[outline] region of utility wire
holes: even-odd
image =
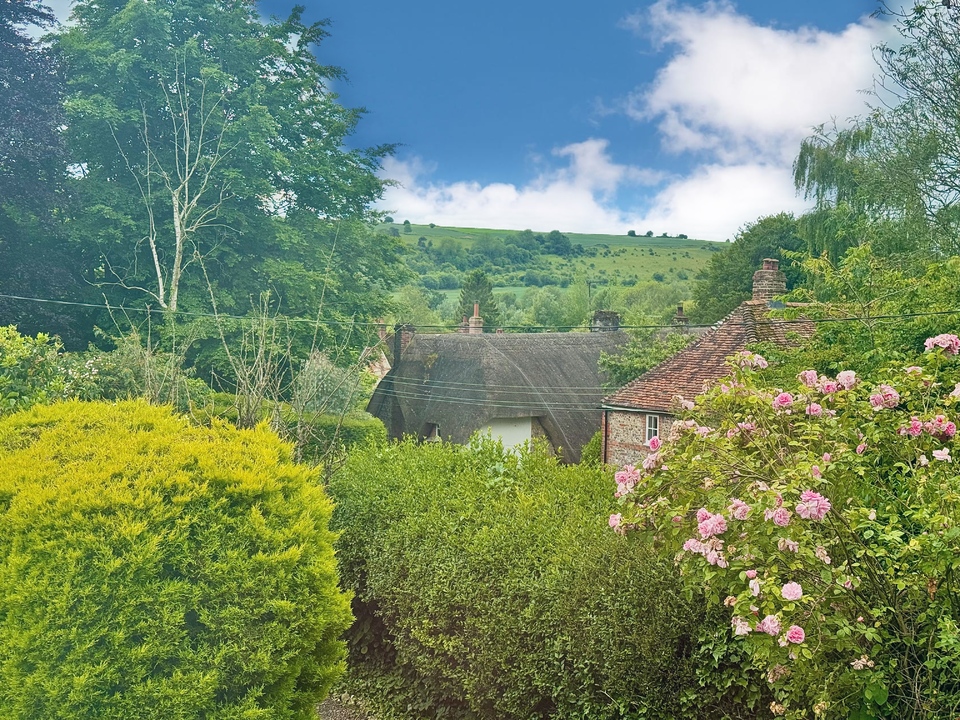
[[[722,326],[729,327],[802,324],[813,324],[888,320],[955,315],[960,314],[960,308],[951,310],[879,315],[866,318],[853,316],[819,318],[769,319],[752,320],[748,322],[721,320],[711,324],[689,324],[681,326],[667,323],[617,326],[623,330],[708,329]],[[120,305],[100,304],[23,296],[0,294],[2,299],[127,312],[164,315],[167,311],[161,308],[145,307],[140,308]],[[371,320],[355,320],[343,321],[276,315],[269,319],[292,323],[307,323],[312,325],[381,327],[385,324]],[[497,327],[506,330],[520,330],[530,334],[555,331],[590,330],[591,325],[553,325],[547,326],[513,325]],[[174,315],[187,317],[234,320],[250,322],[261,320],[255,317],[241,315],[192,312],[177,310]],[[413,326],[414,330],[424,329],[453,331],[461,328],[458,323],[441,325],[424,324]],[[396,323],[399,327],[405,323]]]

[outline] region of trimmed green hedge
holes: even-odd
[[[347,598],[339,589],[328,522],[332,508],[312,469],[292,463],[292,449],[266,429],[241,431],[215,420],[209,428],[194,427],[168,410],[133,401],[115,404],[74,402],[36,408],[0,419],[0,716],[6,720],[308,720],[314,720],[316,705],[342,672],[345,649],[339,637],[351,620]]]
[[[341,453],[357,446],[385,442],[387,438],[386,428],[380,420],[366,413],[354,412],[342,416],[333,414],[306,413],[300,418],[285,404],[278,406],[265,401],[261,414],[263,419],[279,426],[278,430],[282,436],[299,444],[300,459],[307,462],[318,462],[328,455],[331,449]],[[213,417],[237,424],[238,416],[234,395],[227,393],[212,393],[205,406],[193,408],[191,414],[196,421],[208,425]]]
[[[609,530],[607,519],[613,503],[611,478],[595,468],[563,466],[545,454],[514,455],[487,441],[469,448],[454,445],[401,443],[353,450],[344,466],[332,476],[329,488],[337,503],[332,524],[342,533],[336,545],[345,585],[354,590],[357,621],[348,633],[352,686],[375,704],[384,717],[463,718],[670,718],[739,716],[739,690],[701,690],[699,673],[708,677],[716,661],[707,658],[714,650],[697,640],[714,632],[699,603],[682,600],[672,559],[660,559],[648,548]],[[727,657],[721,641],[717,657]]]

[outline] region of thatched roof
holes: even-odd
[[[600,402],[603,392],[598,363],[601,351],[614,352],[628,339],[623,332],[591,332],[587,333],[469,334],[414,335],[399,362],[377,386],[367,411],[383,420],[393,438],[408,434],[424,437],[431,424],[438,425],[442,439],[462,443],[496,418],[537,418],[552,445],[563,448],[565,460],[578,461],[581,448],[600,427]]]

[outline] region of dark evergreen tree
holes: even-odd
[[[461,321],[464,316],[468,318],[473,315],[475,303],[479,303],[480,315],[484,320],[484,332],[493,332],[501,325],[501,312],[498,304],[493,295],[493,286],[487,275],[481,270],[474,270],[466,275],[461,286],[460,301],[456,321]]]

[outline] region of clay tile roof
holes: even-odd
[[[771,342],[784,346],[796,344],[797,339],[811,337],[814,331],[814,324],[806,321],[779,321],[768,319],[768,302],[751,300],[743,303],[716,326],[691,344],[603,400],[603,406],[669,413],[674,410],[675,399],[678,395],[691,399],[731,373],[725,362],[726,358],[746,348],[749,344],[757,342]]]

